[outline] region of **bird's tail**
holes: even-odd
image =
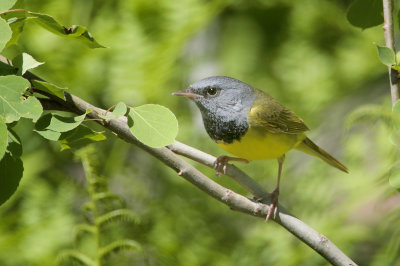
[[[349,172],[346,166],[345,166],[325,151],[319,147],[313,142],[308,138],[307,137],[295,148],[297,149],[308,154],[316,157],[324,161],[330,165],[342,171],[347,173]]]

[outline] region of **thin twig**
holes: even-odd
[[[396,52],[394,38],[393,15],[392,0],[383,0],[383,7],[384,23],[383,27],[386,45],[389,48],[393,50],[396,55]],[[389,75],[390,87],[392,103],[392,107],[394,107],[395,103],[399,100],[399,72],[389,66],[388,69]]]

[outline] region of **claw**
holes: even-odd
[[[214,168],[216,171],[216,175],[218,176],[222,176],[220,175],[226,174],[227,165],[229,160],[229,157],[227,156],[218,156],[214,163]]]
[[[226,174],[227,166],[229,161],[236,161],[248,163],[249,161],[245,159],[233,157],[225,156],[218,156],[214,163],[214,169],[216,169],[216,175],[219,176],[224,175]]]

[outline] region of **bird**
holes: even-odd
[[[350,172],[345,166],[307,137],[306,133],[309,129],[301,118],[292,111],[281,104],[266,92],[255,88],[237,79],[224,76],[211,76],[195,82],[186,89],[174,92],[173,95],[186,97],[194,102],[200,110],[206,132],[217,145],[237,157],[225,156],[218,156],[214,164],[218,174],[225,173],[227,162],[232,161],[248,162],[258,160],[277,159],[278,165],[277,186],[270,195],[271,199],[271,204],[266,217],[266,222],[272,215],[275,220],[278,207],[278,201],[282,169],[286,152],[295,149],[318,158],[330,165],[346,173]]]

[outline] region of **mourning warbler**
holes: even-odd
[[[303,121],[290,110],[282,105],[268,94],[245,83],[233,78],[221,76],[215,76],[203,79],[191,85],[185,90],[175,92],[174,95],[187,97],[195,102],[201,112],[205,128],[210,137],[222,148],[239,158],[220,156],[216,162],[217,166],[225,165],[230,160],[240,160],[247,161],[271,159],[277,159],[279,167],[276,188],[272,194],[272,205],[267,216],[267,221],[273,212],[276,217],[280,180],[285,153],[292,149],[296,149],[320,159],[332,166],[347,173],[348,169],[336,159],[319,147],[306,136],[305,132],[309,130]]]

